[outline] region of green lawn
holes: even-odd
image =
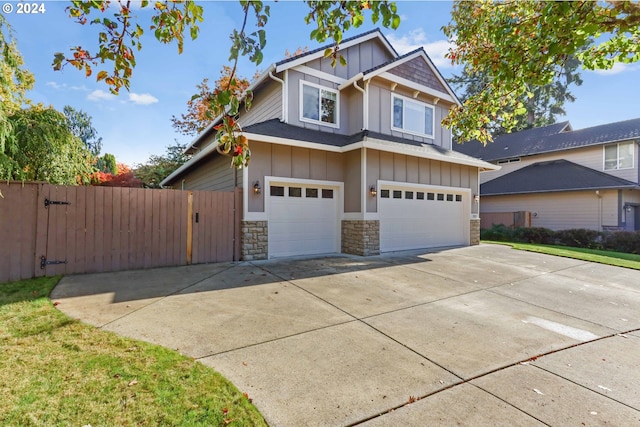
[[[622,267],[640,270],[640,255],[601,250],[578,248],[565,246],[533,244],[490,241],[483,241],[483,243],[501,244],[510,246],[515,249],[541,253],[577,259],[581,260]]]
[[[0,425],[17,426],[114,426],[118,425],[155,426],[161,425],[186,426],[266,426],[262,417],[245,395],[212,369],[168,349],[118,336],[71,319],[56,309],[47,296],[60,278],[39,278],[0,285]]]

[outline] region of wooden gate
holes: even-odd
[[[233,192],[188,191],[107,187],[57,186],[47,184],[11,182],[0,185],[0,282],[47,275],[70,274],[115,271],[214,262],[239,260],[241,198],[240,190]]]

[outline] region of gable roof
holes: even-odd
[[[638,188],[638,184],[562,159],[535,163],[481,184],[480,189],[481,196],[498,195],[506,195],[568,191],[630,188]]]
[[[380,75],[386,72],[398,67],[403,64],[410,62],[416,58],[421,57],[427,64],[429,68],[434,74],[446,94],[450,96],[455,103],[462,105],[458,97],[427,54],[423,47],[420,47],[403,55],[363,72],[363,78],[367,80]],[[431,86],[431,88],[440,92],[440,88]]]
[[[324,57],[324,51],[328,48],[335,47],[336,43],[335,42],[295,56],[291,57],[275,63],[275,72],[278,73],[282,71],[313,60],[315,59]],[[397,52],[382,33],[378,27],[374,29],[369,31],[355,36],[344,39],[340,42],[340,50],[343,50],[349,47],[371,39],[378,38],[391,54],[394,58],[399,56]]]
[[[501,135],[495,138],[494,142],[490,143],[485,147],[477,141],[473,141],[457,146],[454,150],[488,161],[527,156],[560,151],[589,146],[606,144],[636,139],[640,139],[640,118],[575,130],[571,130],[569,123],[565,122],[541,128],[532,129],[516,133]],[[565,124],[569,126],[559,130],[555,126],[561,127]]]

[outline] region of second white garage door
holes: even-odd
[[[469,193],[455,188],[398,188],[381,186],[379,204],[380,228],[380,251],[391,251],[462,245],[468,244],[469,228]]]
[[[270,183],[268,190],[269,205],[268,212],[268,245],[269,257],[282,257],[287,256],[335,253],[340,251],[339,230],[339,188],[325,185],[303,184],[290,184]]]

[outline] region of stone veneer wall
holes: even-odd
[[[245,261],[268,259],[268,225],[267,221],[242,221],[241,240],[241,259]]]
[[[475,218],[470,220],[470,245],[479,245],[480,241],[480,220],[479,218]]]
[[[341,248],[343,253],[365,256],[376,255],[380,254],[379,227],[379,220],[342,220],[342,243]]]

